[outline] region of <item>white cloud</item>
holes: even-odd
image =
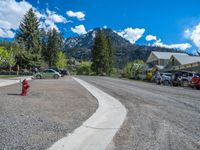
[[[153,42],[152,46],[161,47],[172,49],[178,49],[183,51],[187,50],[187,49],[192,47],[192,45],[188,43],[173,44],[165,44],[160,40],[162,39],[158,39],[157,36],[151,35],[147,35],[146,37],[146,41],[154,41],[154,44]],[[151,45],[150,43],[149,45]]]
[[[52,22],[59,23],[66,23],[69,21],[65,20],[67,19],[62,16],[55,13],[57,12],[51,11],[48,9],[46,10],[47,14],[47,19],[51,20]]]
[[[42,19],[43,17],[43,20],[46,16],[46,15],[39,12],[40,11],[35,10],[35,13],[38,19]]]
[[[32,6],[31,4],[25,1],[22,1],[18,2],[14,0],[0,0],[0,25],[1,33],[0,37],[13,37],[13,33],[14,34],[11,30],[16,30],[18,27],[21,21],[24,16],[24,15]]]
[[[46,30],[46,31],[54,29],[56,29],[58,32],[59,30],[56,24],[51,20],[46,19],[44,22],[45,23],[40,24],[43,26],[40,26]]]
[[[84,26],[85,25],[78,25],[80,26],[76,26],[73,28],[74,27],[71,28],[72,32],[76,33],[80,35],[82,34],[86,34],[87,32]]]
[[[146,37],[146,41],[157,41],[157,37],[152,35],[147,35]]]
[[[190,29],[186,29],[184,32],[184,34],[185,38],[190,39],[191,35],[191,33]]]
[[[79,21],[85,20],[85,14],[84,13],[80,11],[76,12],[74,12],[70,10],[71,11],[67,11],[66,14],[70,17],[75,17],[79,20],[81,20]]]
[[[5,30],[7,29],[4,30],[0,28],[0,37],[5,38],[13,38],[15,35],[15,33],[10,30]]]
[[[26,12],[32,7],[32,5],[25,1],[17,2],[14,0],[1,0],[0,3],[0,18],[1,22],[0,23],[0,27],[6,29],[17,29],[21,21],[21,20]]]
[[[117,32],[118,34],[119,35],[126,39],[130,41],[130,43],[134,44],[134,43],[142,37],[145,31],[145,29],[143,28],[139,29],[141,28],[134,28],[136,29],[132,28],[128,28],[120,32]]]
[[[40,20],[40,28],[44,28],[47,32],[47,30],[57,29],[55,30],[59,31],[59,29],[56,24],[59,23],[67,23],[71,21],[69,21],[64,17],[61,15],[60,15],[53,11],[51,11],[48,9],[46,9],[46,13],[44,14],[40,14],[39,12],[39,15],[37,15]]]
[[[45,13],[41,13],[29,3],[25,1],[19,1],[19,2],[15,0],[0,0],[0,26],[1,32],[0,37],[4,37],[3,38],[7,37],[12,38],[14,37],[14,33],[18,28],[24,16],[30,8],[33,8],[34,12],[35,10],[36,15],[40,21],[40,28],[45,28],[45,30],[48,30],[54,28],[59,31],[59,30],[56,24],[59,23],[66,23],[71,22],[64,17],[60,15],[53,11],[50,11],[48,8]]]
[[[104,25],[103,28],[106,29],[109,27],[106,25]]]
[[[38,18],[40,21],[40,28],[44,28],[46,31],[51,30],[54,28],[55,29],[58,31],[59,31],[59,28],[57,27],[57,23],[67,23],[72,21],[69,21],[64,17],[61,15],[60,15],[53,11],[50,11],[48,8],[45,13],[41,14],[40,12],[36,11],[36,14]]]
[[[176,49],[182,50],[183,51],[187,50],[187,49],[192,47],[191,44],[187,43],[175,44],[170,44],[168,45],[161,42],[161,40],[157,40],[153,45],[153,46],[160,47],[170,48],[171,50],[171,48]]]
[[[196,46],[197,47],[200,49],[200,22],[199,24],[194,27],[195,28],[185,30],[185,37],[193,41],[193,42]]]

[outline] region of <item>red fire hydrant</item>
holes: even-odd
[[[28,89],[30,86],[28,83],[28,82],[25,78],[22,83],[22,91],[21,95],[23,96],[27,96]]]

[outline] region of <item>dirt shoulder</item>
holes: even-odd
[[[25,149],[27,150],[32,149],[37,150],[41,149],[45,149],[49,147],[55,142],[70,133],[76,128],[78,127],[93,114],[96,110],[98,106],[96,99],[85,89],[76,82],[71,78],[65,78],[67,79],[51,80],[35,80],[30,82],[30,86],[31,86],[29,94],[26,98],[19,95],[21,86],[18,84],[14,85],[0,88],[0,147],[5,150],[9,149],[21,150]]]

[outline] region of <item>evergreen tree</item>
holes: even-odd
[[[104,32],[101,29],[97,34],[92,51],[92,60],[93,62],[91,67],[92,71],[99,75],[105,75],[105,74],[109,75],[111,73],[113,62],[113,52],[112,48],[111,41],[108,37],[106,37]]]
[[[55,29],[48,31],[47,36],[48,34],[48,39],[46,52],[44,52],[47,63],[48,61],[49,67],[50,67],[54,65],[55,65],[56,61],[56,57],[59,51],[62,51],[64,46],[62,45],[64,45],[63,40],[64,42],[62,34],[60,33]]]
[[[107,57],[105,54],[107,53],[105,53],[107,49],[107,43],[106,38],[103,32],[104,31],[99,31],[97,34],[92,51],[92,56],[93,56],[92,60],[93,62],[91,67],[92,71],[93,71],[97,74],[104,74],[106,73],[106,69],[105,69],[107,66],[107,60],[106,56]]]
[[[24,50],[22,55],[24,56],[22,61],[26,63],[29,67],[39,66],[41,61],[41,44],[40,37],[39,22],[36,15],[33,10],[32,7],[26,14],[19,27],[19,29],[17,33],[16,34],[16,39],[17,41]]]
[[[41,52],[43,60],[43,61],[47,62],[48,60],[48,53],[47,49],[48,43],[50,32],[47,33],[46,31],[42,29],[40,32],[41,32],[41,48],[42,48]]]
[[[112,56],[114,56],[113,52],[114,54],[113,49],[112,42],[110,38],[108,37],[107,36],[108,48],[108,53],[109,57],[108,62],[109,66],[108,70],[108,74],[110,75],[112,71],[114,63],[114,57]]]

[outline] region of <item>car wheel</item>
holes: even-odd
[[[156,84],[158,84],[159,86],[160,82],[159,80],[158,80],[156,80]]]
[[[189,86],[189,82],[187,80],[183,80],[181,83],[182,88],[183,87],[185,87]]]
[[[165,80],[164,83],[164,85],[169,86],[169,84],[170,86],[169,81]]]
[[[54,75],[54,79],[58,79],[60,77],[57,75],[58,74]]]
[[[36,79],[41,79],[43,77],[40,75],[36,75]]]
[[[196,86],[196,89],[200,90],[200,86]]]

